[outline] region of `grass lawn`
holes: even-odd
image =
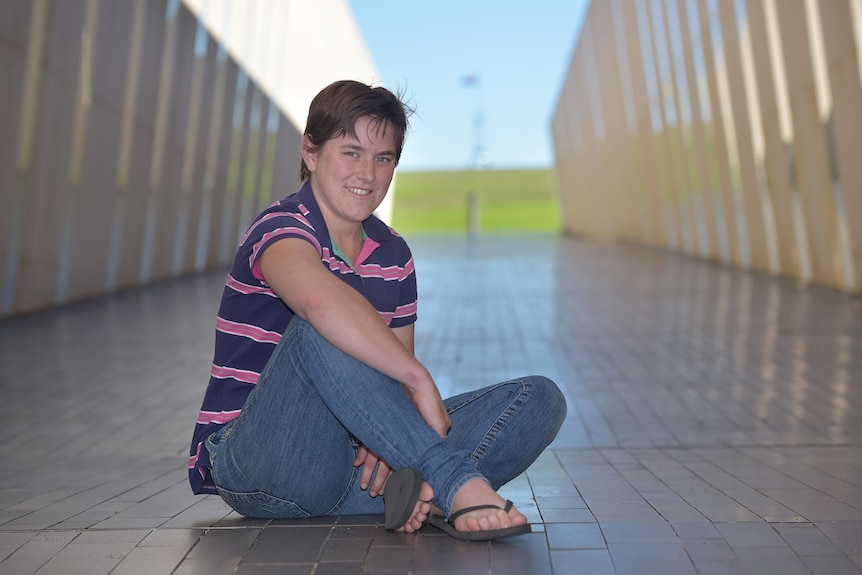
[[[553,175],[549,169],[536,170],[479,170],[457,171],[399,172],[396,178],[393,211],[393,228],[404,233],[429,232],[466,232],[468,228],[468,198],[474,194],[478,210],[479,232],[558,232],[561,226]]]

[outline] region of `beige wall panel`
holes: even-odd
[[[575,225],[576,217],[574,203],[576,182],[572,176],[574,160],[574,148],[570,116],[572,111],[567,105],[560,105],[555,116],[553,130],[555,140],[561,143],[555,145],[555,173],[557,181],[557,190],[559,197],[563,232],[569,234],[576,234]],[[568,87],[564,85],[559,102],[568,102]]]
[[[100,4],[93,56],[91,92],[92,99],[87,118],[81,181],[74,203],[68,206],[71,221],[70,245],[65,246],[70,262],[68,268],[64,267],[69,275],[66,296],[69,300],[76,300],[102,293],[105,287],[118,160],[125,78],[123,70],[128,60],[133,8],[131,3],[104,2]]]
[[[743,259],[739,233],[735,216],[736,210],[731,184],[730,165],[727,148],[727,140],[720,116],[719,99],[715,54],[708,11],[705,0],[698,0],[698,13],[701,24],[701,34],[712,121],[706,128],[709,146],[713,151],[716,168],[715,178],[719,186],[721,211],[718,220],[718,226],[724,229],[731,263],[738,266],[742,265]]]
[[[190,96],[189,129],[185,161],[191,163],[182,167],[190,172],[182,175],[182,200],[185,213],[184,221],[180,225],[185,230],[180,263],[175,260],[174,273],[179,274],[195,273],[196,269],[195,262],[201,231],[201,213],[210,211],[209,204],[204,205],[204,183],[206,179],[208,146],[211,136],[217,138],[219,134],[212,134],[212,109],[214,102],[215,80],[215,64],[217,45],[207,38],[205,54],[195,56],[195,77],[193,81],[193,90]]]
[[[776,3],[785,62],[794,63],[786,67],[792,117],[797,144],[795,157],[801,197],[812,259],[812,273],[815,280],[831,286],[841,287],[842,270],[840,264],[840,247],[836,215],[827,155],[824,127],[819,115],[814,76],[810,53],[810,41],[805,18],[804,0],[782,0]]]
[[[674,0],[676,4],[686,75],[687,88],[691,109],[692,151],[695,159],[691,163],[695,169],[698,188],[695,192],[695,201],[700,205],[694,212],[698,218],[702,218],[705,240],[701,246],[701,255],[716,260],[720,259],[719,245],[715,211],[716,199],[716,191],[709,176],[711,171],[710,160],[706,146],[703,118],[693,54],[694,46],[689,23],[691,17],[697,18],[696,5],[690,14],[688,0]],[[698,50],[700,42],[698,34]]]
[[[624,107],[618,71],[620,66],[613,34],[592,35],[594,63],[599,99],[601,106],[601,128],[603,138],[597,142],[598,161],[595,165],[596,175],[604,174],[603,178],[596,177],[595,182],[602,182],[595,191],[602,201],[595,214],[603,236],[609,238],[631,238],[631,228],[624,223],[630,219],[629,205],[619,197],[624,193],[622,164],[625,153],[623,143],[626,136],[625,115],[620,113]],[[613,26],[609,2],[594,3],[590,13],[593,24],[598,30],[612,30]]]
[[[237,86],[241,89],[238,95],[238,105],[235,104],[234,135],[234,142],[232,146],[232,172],[228,178],[228,192],[232,197],[233,208],[228,210],[231,216],[233,232],[230,242],[229,252],[234,251],[239,239],[251,222],[249,211],[244,211],[243,197],[249,164],[249,143],[252,139],[250,124],[252,112],[252,99],[254,88],[251,83],[244,83],[240,81]]]
[[[582,101],[586,94],[578,94],[577,83],[583,84],[583,79],[580,73],[580,59],[578,59],[570,80],[569,95],[569,129],[573,139],[573,147],[570,157],[569,170],[572,175],[570,179],[571,184],[570,219],[570,229],[573,234],[590,235],[589,223],[590,219],[590,205],[585,202],[586,190],[589,186],[589,182],[591,175],[588,170],[588,164],[585,153],[584,135],[585,129],[582,118]]]
[[[2,270],[0,318],[224,264],[231,260],[238,238],[254,214],[240,214],[240,194],[251,176],[259,206],[270,202],[286,181],[295,189],[300,128],[294,117],[304,119],[310,99],[327,82],[347,76],[367,81],[379,80],[345,0],[311,4],[296,0],[259,0],[264,7],[249,27],[228,16],[214,26],[228,38],[242,64],[226,58],[229,73],[223,85],[216,86],[213,60],[218,41],[207,36],[206,63],[193,67],[196,20],[187,6],[221,16],[238,5],[230,0],[4,0],[0,6],[0,109],[12,112],[0,115],[0,255]],[[266,117],[260,85],[270,87],[283,109],[271,112],[253,139],[248,137],[250,98],[243,99],[235,115],[234,104],[239,66],[255,79],[242,85],[242,94],[258,94],[258,113]],[[332,49],[311,56],[300,48],[323,30],[332,33]],[[44,35],[31,34],[30,23],[32,12],[44,14]],[[28,77],[27,59],[35,63]],[[213,127],[221,117],[224,129]],[[248,155],[250,144],[260,148]]]
[[[590,220],[590,205],[585,202],[590,175],[586,158],[585,129],[582,118],[582,101],[587,97],[585,91],[579,94],[577,84],[583,85],[582,59],[577,59],[570,79],[568,93],[569,97],[568,101],[569,105],[568,127],[572,138],[573,146],[570,156],[569,170],[572,194],[572,199],[570,203],[571,219],[571,229],[573,233],[587,236],[590,232],[589,226]]]
[[[245,163],[239,189],[239,198],[240,202],[239,219],[241,231],[245,230],[257,213],[258,186],[260,177],[258,160],[260,154],[262,118],[262,104],[264,96],[259,87],[252,86],[249,95],[249,107],[246,126],[248,130],[245,151]]]
[[[665,91],[669,84],[669,79],[661,71],[661,59],[666,56],[665,36],[656,29],[655,11],[657,6],[660,12],[660,6],[651,2],[643,2],[645,12],[638,17],[643,19],[642,30],[647,30],[650,49],[647,57],[651,59],[657,91],[655,104],[660,118],[660,128],[652,130],[653,141],[652,145],[656,147],[656,156],[659,173],[661,211],[663,215],[665,246],[678,250],[683,250],[683,226],[682,215],[679,204],[679,184],[672,129],[669,129],[665,97]]]
[[[18,255],[22,239],[22,218],[26,180],[18,174],[16,165],[19,157],[19,151],[28,50],[33,3],[0,2],[0,78],[4,78],[0,85],[0,133],[7,136],[0,136],[0,230],[0,310],[0,317],[10,312],[15,299],[19,261]]]
[[[668,1],[660,0],[659,5],[664,49],[668,55],[666,88],[672,93],[670,97],[675,111],[676,120],[672,123],[668,121],[668,134],[671,144],[672,169],[676,176],[676,203],[680,228],[680,237],[683,251],[691,255],[702,254],[704,248],[700,243],[697,231],[698,218],[696,208],[695,197],[700,195],[695,171],[690,167],[697,162],[692,156],[693,146],[690,141],[690,127],[685,122],[679,74],[677,68],[677,55],[674,50],[674,41],[678,36],[678,27],[672,27]],[[679,20],[674,13],[674,20],[677,25]]]
[[[606,200],[601,182],[604,175],[598,168],[600,164],[600,150],[595,141],[595,117],[588,98],[584,98],[579,101],[579,120],[583,128],[584,150],[578,156],[578,169],[582,179],[579,188],[579,198],[580,204],[578,208],[581,217],[583,232],[596,239],[603,240],[609,239],[606,228],[601,225],[601,209]],[[585,77],[581,80],[585,83],[589,80]]]
[[[569,227],[572,233],[586,235],[590,234],[589,224],[591,211],[590,205],[585,203],[584,190],[588,187],[591,174],[584,168],[586,147],[584,134],[587,130],[584,124],[583,118],[584,114],[583,109],[586,92],[579,92],[579,87],[585,85],[582,71],[583,67],[583,58],[576,58],[573,63],[568,82],[569,128],[575,143],[570,162],[570,169],[578,176],[570,185],[571,192]]]
[[[187,214],[182,214],[179,209],[182,190],[182,169],[186,154],[186,133],[190,111],[190,97],[192,85],[194,57],[194,42],[196,21],[185,8],[181,7],[177,14],[177,29],[171,95],[168,118],[165,147],[164,168],[159,186],[159,199],[156,218],[158,232],[155,239],[151,271],[151,279],[158,280],[169,278],[174,274],[174,265],[176,251],[182,249],[178,241],[180,224],[185,226]]]
[[[859,292],[862,165],[856,158],[862,143],[862,72],[858,31],[851,22],[862,10],[842,0],[827,3],[804,0],[593,0],[574,50],[551,122],[556,177],[565,233],[600,239],[632,240],[807,281]],[[836,213],[838,193],[845,204],[845,213]],[[833,190],[830,168],[840,179]]]
[[[145,0],[143,45],[141,51],[140,77],[137,86],[137,94],[132,131],[132,151],[130,159],[128,186],[125,192],[124,219],[123,223],[116,282],[117,289],[126,289],[139,284],[144,254],[145,225],[150,188],[150,169],[152,162],[161,66],[165,40],[165,1]]]
[[[214,105],[213,116],[219,115],[220,132],[214,165],[207,168],[211,170],[212,184],[212,207],[209,219],[209,232],[207,238],[206,267],[210,268],[222,265],[228,265],[229,261],[221,261],[220,256],[220,248],[223,235],[229,233],[225,228],[225,212],[227,208],[227,179],[230,161],[232,124],[237,68],[232,60],[227,58],[222,62],[217,62],[217,78],[221,67],[223,75],[223,95],[220,109]]]
[[[286,117],[282,117],[275,136],[276,140],[275,160],[273,171],[273,201],[278,200],[299,189],[300,184],[299,173],[299,160],[301,153],[301,142],[302,134]]]
[[[819,3],[827,63],[834,108],[833,125],[845,215],[847,222],[856,290],[862,289],[862,162],[859,157],[862,146],[862,79],[859,74],[859,60],[862,55],[862,38],[854,38],[852,23],[853,16],[848,2],[830,1]]]
[[[633,171],[636,181],[633,189],[638,196],[637,203],[641,216],[641,232],[643,240],[650,244],[664,245],[665,228],[661,202],[655,150],[651,144],[652,134],[649,105],[640,36],[634,3],[624,0],[619,0],[626,42],[636,125],[636,133],[631,135],[634,140],[636,163]]]
[[[749,104],[746,94],[746,80],[744,76],[737,18],[732,2],[718,2],[723,37],[724,53],[727,71],[738,155],[742,201],[745,217],[746,231],[752,266],[761,271],[772,271],[765,222],[764,208],[761,198],[761,192],[755,169],[751,130]]]
[[[275,103],[270,100],[267,112],[266,131],[266,138],[263,153],[263,169],[261,185],[261,208],[262,210],[283,197],[280,190],[274,188],[274,174],[276,162],[278,129],[281,122],[286,121],[279,113]]]
[[[795,232],[793,220],[791,191],[785,152],[785,145],[781,135],[775,85],[773,79],[773,74],[763,0],[747,0],[746,5],[751,33],[752,51],[755,65],[760,109],[765,146],[765,154],[764,159],[770,197],[775,216],[776,240],[781,274],[798,279],[803,279],[802,251],[804,247],[800,245],[799,238]]]
[[[52,4],[38,107],[41,111],[38,115],[34,144],[35,151],[32,168],[32,186],[27,192],[24,211],[24,231],[20,262],[15,312],[28,312],[54,305],[60,261],[60,249],[65,215],[64,207],[69,188],[68,180],[75,104],[77,96],[77,74],[81,50],[81,31],[84,19],[85,2],[79,0]]]
[[[255,174],[252,196],[252,210],[255,215],[269,205],[271,194],[271,178],[267,174],[267,164],[266,159],[268,143],[268,124],[270,105],[270,99],[261,91],[259,101],[260,107],[255,146],[256,155],[253,167]]]

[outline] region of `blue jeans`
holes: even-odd
[[[230,506],[245,516],[265,518],[300,518],[329,515],[382,514],[383,498],[373,498],[359,486],[362,468],[352,466],[361,443],[395,469],[409,466],[418,470],[435,491],[433,503],[449,515],[456,492],[471,478],[483,477],[496,489],[523,472],[555,437],[566,414],[565,398],[551,380],[537,375],[494,385],[444,400],[453,426],[445,440],[427,425],[398,382],[347,355],[328,343],[307,321],[294,317],[247,400],[240,416],[207,439],[217,491]]]

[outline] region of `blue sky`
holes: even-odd
[[[401,171],[461,169],[472,166],[478,143],[488,153],[491,168],[518,168],[551,167],[553,160],[550,132],[550,119],[589,0],[436,0],[347,0],[381,77],[377,80],[390,89],[402,91],[416,110],[400,164]],[[462,79],[472,75],[479,80],[469,87]],[[477,138],[476,121],[477,111],[481,120]]]

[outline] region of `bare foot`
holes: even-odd
[[[432,487],[427,482],[423,482],[420,491],[415,508],[413,513],[404,525],[396,531],[411,533],[419,530],[424,525],[432,507],[430,502],[434,494]]]
[[[469,512],[460,516],[455,519],[455,528],[460,531],[484,531],[507,528],[526,524],[528,519],[513,506],[508,513],[504,510],[507,501],[496,493],[490,485],[481,478],[475,478],[468,481],[455,495],[452,510],[453,514],[459,510],[474,506],[490,504],[500,507],[499,509],[487,508]]]

